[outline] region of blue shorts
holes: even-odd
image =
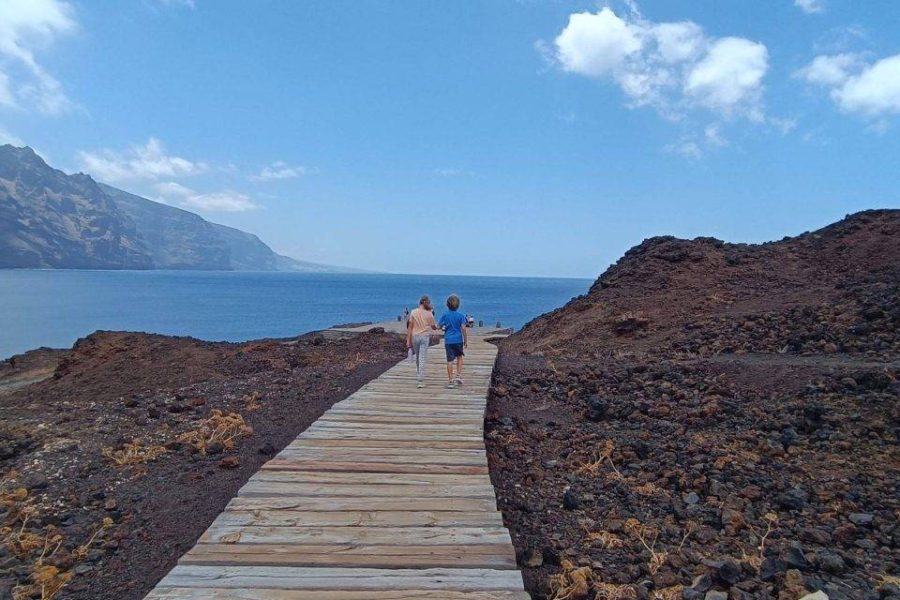
[[[458,358],[464,356],[463,343],[452,343],[450,344],[445,344],[445,348],[446,352],[447,362],[452,362]]]

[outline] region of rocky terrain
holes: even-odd
[[[131,333],[99,332],[78,341],[70,351],[38,350],[0,363],[0,598],[110,600],[140,599],[173,566],[253,472],[330,407],[391,366],[405,353],[400,336],[373,332],[349,340],[328,341],[314,334],[291,341],[266,340],[239,344],[202,342],[194,339]]]
[[[850,599],[900,598],[900,210],[858,213],[822,230],[764,245],[729,244],[713,239],[651,238],[633,249],[598,279],[588,294],[536,320],[503,342],[492,388],[486,431],[492,474],[505,519],[512,532],[527,585],[534,598],[797,599],[821,591],[813,598]]]
[[[68,175],[47,165],[31,148],[2,145],[0,149],[0,268],[139,269],[167,269],[320,272],[349,272],[353,270],[297,260],[278,254],[253,234],[210,222],[191,212],[149,200],[97,182],[84,173]]]

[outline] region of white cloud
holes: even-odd
[[[768,50],[763,44],[736,37],[714,38],[705,34],[701,26],[691,21],[654,23],[642,17],[632,1],[629,14],[622,18],[607,7],[596,13],[576,13],[570,15],[568,23],[554,41],[554,60],[564,71],[615,82],[626,96],[631,106],[653,106],[666,118],[678,118],[688,109],[702,107],[727,117],[744,116],[756,121],[762,120],[763,79],[768,69]]]
[[[4,145],[9,144],[15,146],[24,146],[25,144],[23,140],[0,127],[0,145]]]
[[[704,131],[704,136],[707,143],[712,146],[721,147],[727,146],[728,142],[721,133],[718,125],[708,125]]]
[[[80,151],[77,156],[78,162],[84,171],[103,181],[116,182],[135,180],[154,180],[166,178],[196,175],[204,172],[209,168],[205,163],[191,161],[180,157],[168,155],[161,141],[151,137],[144,146],[133,146],[124,152],[105,150],[94,152]]]
[[[186,209],[192,209],[204,212],[243,212],[260,208],[249,196],[232,190],[208,193],[201,193],[176,182],[165,182],[154,185],[154,189],[159,193],[158,201],[179,206]]]
[[[462,170],[455,168],[438,168],[433,170],[433,174],[445,177],[450,177],[457,176],[463,174]]]
[[[824,13],[825,6],[823,0],[794,0],[794,5],[799,8],[804,12],[808,14]]]
[[[900,54],[881,59],[871,64],[865,63],[858,55],[846,54],[817,56],[806,68],[800,70],[797,75],[812,84],[828,88],[832,99],[844,112],[860,114],[870,118],[881,119],[893,114],[900,114]],[[879,129],[883,131],[887,124],[880,122]]]
[[[677,154],[683,157],[691,159],[699,159],[702,157],[703,153],[698,143],[689,139],[681,139],[678,143],[669,145],[665,147],[665,150],[670,153]]]
[[[850,77],[852,71],[858,69],[862,63],[860,57],[855,54],[844,53],[844,54],[818,56],[808,65],[795,74],[813,84],[828,86],[835,86],[845,83]]]
[[[75,30],[77,26],[71,5],[60,0],[0,0],[0,66],[4,66],[5,72],[0,78],[0,104],[22,107],[29,106],[48,114],[60,114],[71,109],[74,105],[65,94],[59,81],[43,68],[36,58],[35,52],[50,45],[59,37]],[[10,72],[16,80],[15,85],[10,83]]]
[[[696,102],[711,109],[719,111],[727,115],[743,110],[752,120],[761,120],[760,104],[762,92],[762,80],[768,68],[768,52],[765,45],[740,38],[728,37],[716,41],[702,60],[691,68],[684,85],[685,93]]]
[[[253,180],[260,181],[267,181],[294,178],[318,172],[317,169],[303,166],[290,166],[286,163],[282,161],[277,161],[263,168],[259,174],[249,177]]]
[[[767,120],[768,123],[777,129],[783,134],[786,135],[795,129],[798,124],[797,120],[793,118],[789,118],[769,117]]]
[[[843,86],[835,90],[832,95],[836,102],[845,110],[849,112],[858,112],[873,116],[880,116],[892,113],[900,113],[900,54],[882,59],[872,65],[865,68],[857,75],[850,77]]]

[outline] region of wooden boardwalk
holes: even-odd
[[[447,390],[443,345],[430,348],[426,389],[415,388],[415,366],[402,362],[333,407],[249,480],[196,544],[146,598],[165,600],[527,600],[508,531],[504,528],[489,477],[483,438],[483,415],[497,347],[472,336],[466,358],[465,386]]]

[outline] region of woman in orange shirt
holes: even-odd
[[[408,349],[412,349],[416,357],[417,383],[417,388],[425,387],[424,383],[427,351],[430,344],[431,333],[438,329],[433,313],[433,309],[430,299],[427,295],[422,295],[418,307],[410,313],[407,323],[407,334],[406,339]]]

